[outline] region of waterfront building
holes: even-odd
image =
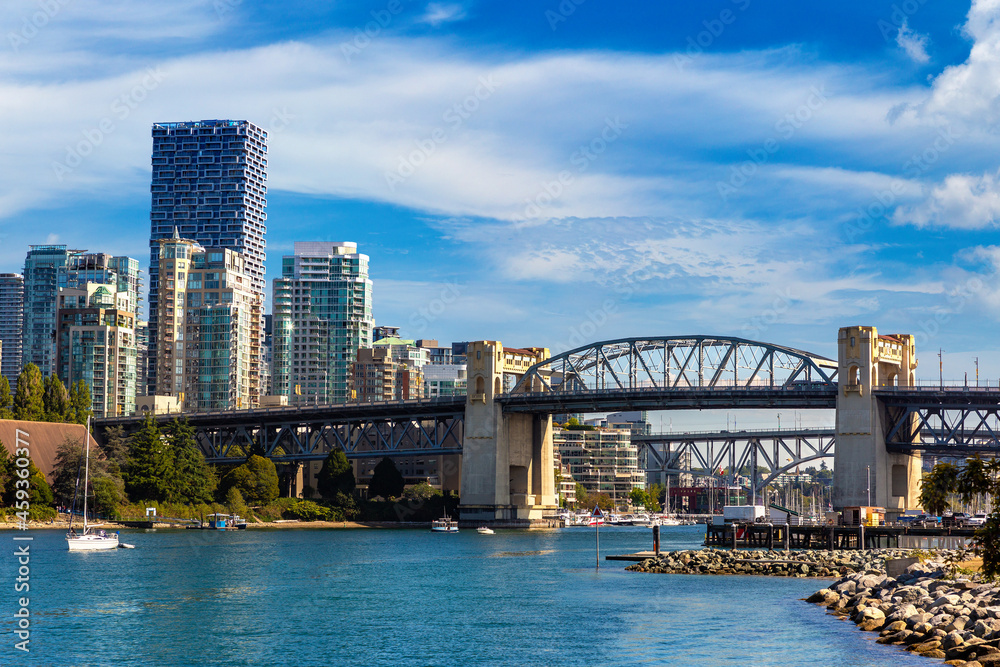
[[[356,361],[352,364],[351,373],[352,401],[365,402],[403,400],[421,398],[423,390],[423,376],[420,369],[409,366],[406,362],[397,361],[393,358],[391,346],[375,347],[358,349]]]
[[[67,287],[84,288],[88,283],[115,284],[116,293],[126,293],[133,313],[137,313],[141,310],[142,296],[142,282],[138,260],[127,256],[113,256],[106,253],[92,253],[81,252],[70,255],[67,259]]]
[[[625,505],[633,488],[645,488],[645,475],[639,468],[637,447],[631,441],[630,431],[626,429],[598,428],[588,429],[558,429],[553,430],[553,446],[559,453],[562,463],[576,482],[581,484],[589,493],[607,493],[617,505]]]
[[[273,395],[272,375],[273,361],[273,314],[265,314],[264,319],[263,342],[263,354],[264,356],[261,368],[261,387],[262,397]],[[287,396],[285,403],[287,406]]]
[[[288,397],[290,404],[333,403],[346,402],[350,397],[351,367],[357,357],[359,348],[371,347],[373,325],[372,310],[372,283],[368,276],[369,256],[357,252],[357,243],[295,242],[293,255],[282,257],[282,277],[273,282],[273,335],[272,393]]]
[[[118,291],[118,281],[107,284],[88,282],[82,287],[68,287],[59,289],[57,348],[57,374],[67,387],[83,379],[91,389],[93,415],[99,418],[134,414],[136,405],[137,359],[136,320],[131,290]]]
[[[396,338],[400,337],[400,327],[384,325],[380,325],[378,326],[373,326],[372,340],[380,340],[384,338]]]
[[[425,365],[422,369],[423,383],[424,387],[423,396],[427,397],[446,396],[461,396],[467,394],[467,364],[436,364],[432,363]]]
[[[30,245],[23,269],[25,298],[22,332],[22,367],[31,362],[40,368],[43,378],[51,375],[55,370],[56,353],[55,346],[56,341],[58,289],[66,286],[67,275],[66,270],[69,255],[81,251],[69,251],[65,245]]]
[[[16,385],[16,380],[22,369],[22,347],[24,304],[24,280],[22,275],[17,273],[1,273],[0,278],[0,374],[7,378],[13,390]]]
[[[250,290],[262,300],[265,292],[266,172],[266,132],[246,120],[204,120],[187,122],[155,123],[152,127],[152,171],[150,227],[149,320],[150,329],[148,379],[150,386],[157,385],[156,373],[159,366],[159,344],[160,240],[172,238],[176,226],[182,238],[193,240],[206,249],[221,248],[244,255],[243,273],[249,280]],[[251,375],[259,375],[261,358],[250,359]]]
[[[185,411],[204,411],[257,407],[260,398],[259,371],[261,345],[263,297],[255,288],[245,255],[226,248],[204,248],[195,241],[177,237],[160,240],[159,274],[157,299],[160,306],[156,335],[159,344],[153,395],[175,396]]]

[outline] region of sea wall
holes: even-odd
[[[975,582],[965,577],[948,578],[949,567],[945,559],[958,560],[965,556],[959,553],[939,554],[936,560],[911,565],[897,578],[888,577],[882,572],[874,571],[858,572],[842,577],[832,585],[815,593],[806,601],[826,606],[831,613],[855,623],[863,631],[880,632],[879,643],[898,645],[909,651],[928,657],[943,659],[949,664],[977,667],[1000,664],[1000,585]]]
[[[659,557],[647,559],[626,567],[628,571],[655,573],[682,574],[754,575],[833,578],[869,570],[884,570],[886,559],[905,557],[910,552],[898,549],[850,550],[820,550],[802,551],[701,549],[663,553]]]

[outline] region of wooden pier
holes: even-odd
[[[708,525],[706,529],[705,546],[762,549],[826,549],[921,548],[926,549],[963,547],[973,536],[975,531],[970,528],[925,528],[886,526],[873,527],[857,526],[795,526],[752,523]]]

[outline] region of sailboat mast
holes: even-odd
[[[87,531],[87,491],[89,480],[89,458],[90,436],[90,416],[88,416],[86,426],[87,430],[86,439],[85,472],[85,479],[83,499],[83,510],[84,514],[83,518],[84,526],[84,535]]]

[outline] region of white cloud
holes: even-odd
[[[463,20],[466,16],[466,9],[460,4],[455,4],[432,2],[427,5],[426,11],[419,21],[436,27],[442,24]]]
[[[948,67],[934,80],[932,93],[923,110],[927,113],[967,121],[972,127],[989,130],[995,128],[1000,116],[1000,0],[973,0],[964,29],[973,42],[968,59],[962,64]]]
[[[901,47],[912,60],[920,64],[925,64],[929,62],[930,58],[926,50],[928,40],[927,36],[916,33],[909,28],[907,19],[905,17],[899,29],[896,40],[897,45]]]
[[[913,206],[897,208],[893,215],[894,222],[922,227],[935,226],[962,229],[978,229],[995,227],[1000,216],[1000,181],[997,173],[985,173],[979,176],[968,174],[953,174],[946,177],[943,182],[933,187],[931,193],[921,202]]]

